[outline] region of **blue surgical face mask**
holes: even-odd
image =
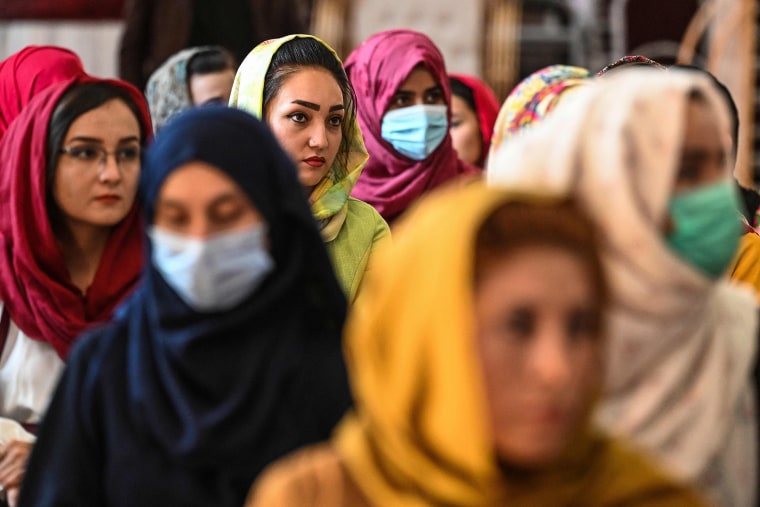
[[[669,211],[675,229],[666,240],[673,251],[691,265],[710,278],[716,279],[724,273],[732,260],[738,246],[743,227],[739,212],[741,205],[737,191],[732,180],[726,179],[720,182],[677,194],[672,197],[669,206]]]
[[[400,153],[414,160],[422,160],[426,158],[441,144],[448,132],[447,105],[416,105],[389,111],[383,117],[381,129],[381,136],[387,141]]]
[[[200,239],[152,227],[149,233],[152,244],[152,262],[169,286],[193,309],[199,312],[210,312],[230,310],[255,291],[267,275],[272,271],[274,264],[266,246],[267,230],[263,223],[243,230],[223,233],[210,238]]]

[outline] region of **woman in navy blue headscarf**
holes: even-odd
[[[212,107],[189,111],[164,129],[148,153],[140,186],[150,241],[141,289],[118,311],[114,324],[92,332],[75,348],[41,429],[22,488],[21,505],[241,505],[253,478],[273,459],[306,443],[325,439],[350,402],[340,340],[346,305],[292,164],[267,129],[253,117],[239,110]]]

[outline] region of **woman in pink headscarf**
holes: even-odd
[[[85,72],[80,58],[73,52],[63,48],[52,46],[28,46],[0,62],[0,138],[4,135],[9,125],[20,113],[33,96],[53,84],[71,79],[78,76],[83,76]]]
[[[346,71],[356,91],[358,118],[370,157],[353,191],[353,196],[374,206],[387,221],[391,222],[424,193],[462,174],[478,174],[480,169],[458,159],[449,135],[451,120],[451,91],[442,53],[425,34],[405,29],[387,30],[373,35],[352,52],[345,63]]]

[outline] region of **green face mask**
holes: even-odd
[[[743,228],[739,213],[740,205],[738,193],[731,179],[727,179],[721,182],[678,194],[672,197],[669,206],[670,214],[674,224],[674,230],[667,239],[670,248],[681,258],[712,279],[720,277],[728,267],[736,251]]]

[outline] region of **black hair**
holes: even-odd
[[[449,80],[452,94],[459,97],[466,102],[470,109],[477,115],[477,110],[472,89],[460,80],[454,77],[449,77]]]
[[[230,51],[220,46],[212,46],[207,49],[200,51],[191,57],[187,63],[186,72],[187,81],[190,81],[191,76],[196,75],[201,75],[225,71],[229,69],[235,71],[237,66],[235,58]]]
[[[146,141],[147,132],[142,113],[131,95],[123,87],[107,82],[89,82],[75,85],[68,89],[60,99],[49,121],[46,148],[46,196],[48,215],[49,220],[53,223],[60,217],[61,212],[53,197],[53,191],[60,151],[67,133],[72,123],[81,115],[102,105],[111,100],[116,99],[120,100],[126,104],[132,112],[137,120],[140,128],[140,141],[142,146]]]
[[[341,63],[332,51],[322,43],[311,37],[297,37],[283,44],[273,56],[265,76],[262,106],[262,119],[266,120],[266,108],[268,104],[277,94],[287,79],[304,67],[316,67],[325,69],[334,77],[342,93],[345,111],[341,129],[342,133],[341,145],[338,151],[338,156],[345,168],[351,141],[350,136],[356,113],[356,104],[354,90]]]
[[[671,67],[688,71],[698,72],[709,77],[717,90],[724,99],[731,118],[731,128],[733,155],[735,159],[738,151],[739,124],[740,126],[738,109],[729,89],[710,72],[698,66],[678,64]]]
[[[697,66],[677,64],[671,67],[694,72],[698,72],[709,77],[718,91],[723,97],[731,116],[732,140],[732,156],[736,159],[738,148],[738,142],[739,120],[738,109],[728,88],[711,73]],[[760,205],[760,196],[756,190],[745,188],[735,178],[735,183],[740,192],[743,205],[740,211],[746,219],[749,224],[754,224],[756,211]],[[689,99],[699,102],[704,102],[705,98],[701,92],[694,90],[689,94]]]

